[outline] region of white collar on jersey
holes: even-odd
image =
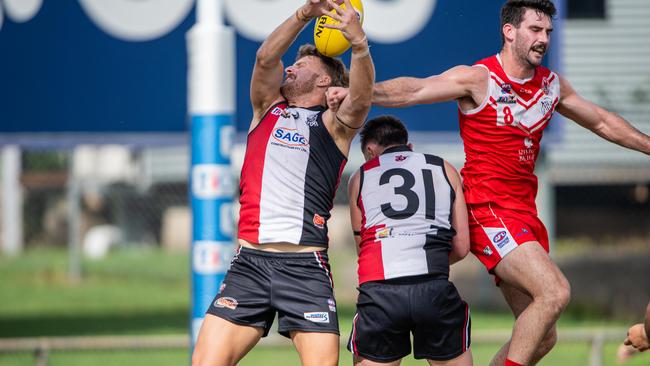
[[[521,79],[514,77],[511,76],[506,73],[506,75],[510,80],[515,82],[519,84],[524,84],[529,81],[533,79],[535,74],[529,78],[525,79]],[[503,64],[499,53],[498,52],[496,56],[498,61],[505,73],[505,69],[503,68]]]

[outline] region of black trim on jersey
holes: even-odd
[[[426,239],[424,247],[426,257],[428,272],[430,274],[438,274],[448,276],[450,267],[449,260],[449,254],[451,251],[451,241],[455,233],[454,229],[448,230],[440,228],[438,229],[436,234],[426,234]]]
[[[444,163],[444,159],[434,155],[424,154],[427,164],[430,164],[440,166],[442,169],[443,175],[445,179],[450,187],[450,201],[451,205],[450,210],[450,214],[448,218],[449,223],[452,224],[453,229],[453,220],[452,220],[455,204],[456,194],[455,189],[450,180],[447,174],[446,168]],[[452,236],[455,235],[455,230],[454,233]]]
[[[340,179],[341,170],[347,161],[347,157],[341,152],[323,122],[322,117],[324,111],[318,112],[317,125],[309,126],[310,132],[309,138],[310,152],[305,173],[303,213],[303,226],[299,245],[311,245],[323,247],[328,247],[328,235],[327,221],[331,216],[330,211],[333,206],[333,201]],[[313,222],[316,214],[325,219],[320,227]]]
[[[397,146],[392,146],[385,149],[380,155],[382,155],[397,152],[403,152],[407,151],[412,152],[412,149],[410,148],[406,145],[395,145]]]
[[[257,129],[272,110],[276,107],[282,104],[288,105],[286,99],[282,101],[278,102],[269,107],[266,111],[262,116],[254,128],[248,132],[247,137],[247,143],[248,141],[248,136],[249,136]]]
[[[445,169],[444,159],[434,155],[425,154],[424,153],[427,164],[430,164],[440,166],[442,169],[443,175],[445,179],[449,185],[452,189],[451,189],[454,200],[455,198],[455,192],[454,187],[451,182],[447,174],[446,167]]]
[[[336,143],[333,136],[332,136],[327,128],[323,119],[322,119],[324,112],[328,110],[326,109],[322,109],[322,110],[318,115],[317,119],[318,123],[318,127],[323,127],[320,129],[324,130],[326,136],[330,143],[334,145],[339,156],[347,161],[348,157],[342,152]],[[310,132],[311,134],[311,129]]]
[[[325,106],[318,105],[307,107],[303,107],[292,105],[288,105],[289,108],[298,108],[305,109],[309,110],[314,111],[324,112],[327,108],[323,107]]]

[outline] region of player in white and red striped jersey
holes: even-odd
[[[430,365],[471,366],[470,335],[471,325],[469,307],[460,297],[455,287],[448,279],[450,264],[462,259],[469,251],[469,237],[466,208],[460,178],[455,168],[438,156],[413,152],[408,140],[408,132],[399,119],[391,116],[381,116],[368,121],[361,130],[361,146],[366,162],[350,179],[348,191],[352,226],[358,247],[359,296],[348,347],[354,356],[354,364],[358,366],[383,365],[398,365],[403,357],[411,353],[412,348],[415,359],[427,359]]]
[[[497,278],[501,290],[516,319],[511,339],[492,360],[492,365],[533,365],[551,350],[556,341],[556,322],[570,298],[570,286],[564,275],[548,256],[548,236],[544,226],[537,216],[535,201],[538,180],[532,171],[539,152],[542,133],[555,110],[607,140],[650,155],[650,137],[636,129],[622,117],[584,99],[576,93],[566,79],[540,65],[549,45],[555,6],[550,0],[507,0],[501,11],[502,49],[497,55],[478,62],[475,66],[456,66],[440,74],[424,78],[401,77],[376,84],[372,103],[389,107],[403,107],[456,100],[458,102],[460,126],[466,154],[466,163],[461,172],[469,211],[471,250]],[[345,94],[345,90],[333,89],[328,92],[331,104]]]
[[[341,173],[353,138],[365,120],[371,104],[374,69],[365,34],[349,0],[337,1],[305,0],[304,4],[273,31],[257,51],[250,89],[254,117],[250,127],[240,183],[240,216],[238,236],[240,247],[230,266],[223,283],[207,312],[199,333],[192,359],[193,366],[234,366],[268,333],[277,313],[279,333],[291,339],[300,356],[302,365],[338,366],[339,346],[339,328],[331,274],[327,260],[327,221]],[[284,69],[281,58],[313,17],[327,14],[338,22],[326,27],[340,30],[352,47],[349,78],[350,94],[335,111],[326,108],[325,92],[329,86],[347,84],[348,75],[342,62],[322,55],[311,45],[301,47],[294,64]]]

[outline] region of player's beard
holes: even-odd
[[[294,99],[299,96],[312,92],[316,86],[316,81],[318,78],[318,74],[314,74],[306,80],[301,80],[295,79],[289,82],[288,83],[286,79],[281,86],[281,93],[286,100],[290,101]]]
[[[517,58],[521,64],[530,68],[534,68],[541,65],[543,58],[545,55],[547,47],[538,44],[531,47],[527,45],[520,41],[516,41],[514,44],[514,48],[515,54]],[[541,52],[541,57],[537,58],[532,55],[535,50]]]

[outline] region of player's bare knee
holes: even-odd
[[[558,318],[564,310],[568,304],[570,300],[570,287],[567,281],[561,282],[548,289],[541,297],[540,300],[544,303],[544,307],[547,312],[554,318]]]

